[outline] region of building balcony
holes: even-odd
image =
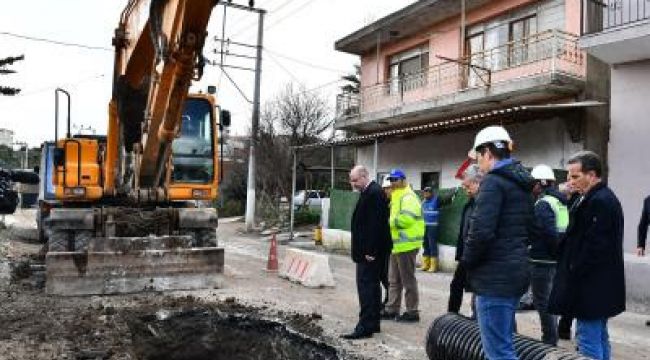
[[[580,46],[596,57],[610,64],[616,64],[650,59],[650,0],[582,0],[582,36],[580,40]]]
[[[584,86],[586,69],[584,52],[579,49],[577,36],[557,30],[549,30],[515,42],[511,42],[458,60],[448,59],[423,71],[392,79],[380,84],[362,87],[358,94],[340,94],[337,98],[337,113],[336,128],[364,132],[434,120],[439,118],[494,108],[498,106],[528,103],[578,94]]]

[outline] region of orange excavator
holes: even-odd
[[[113,41],[115,53],[112,97],[108,109],[108,130],[106,136],[70,134],[70,95],[58,88],[56,126],[58,130],[58,95],[63,94],[68,96],[67,135],[59,139],[57,130],[52,155],[51,176],[55,201],[44,222],[48,240],[46,259],[46,293],[64,295],[104,294],[220,287],[222,280],[225,250],[218,246],[216,231],[218,217],[215,208],[196,206],[202,202],[210,202],[217,197],[219,176],[218,131],[231,122],[229,113],[219,108],[211,94],[188,94],[191,82],[200,79],[203,73],[204,59],[202,55],[209,18],[218,0],[129,0],[121,15]]]

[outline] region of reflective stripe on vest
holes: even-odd
[[[556,228],[558,232],[562,233],[566,232],[566,230],[569,224],[569,215],[567,206],[563,204],[556,198],[550,195],[546,195],[537,201],[544,201],[548,203],[553,211],[555,215],[556,224]]]

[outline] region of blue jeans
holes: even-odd
[[[542,341],[547,344],[556,346],[558,341],[558,325],[557,316],[553,315],[548,312],[548,301],[552,287],[553,280],[555,273],[555,266],[550,264],[530,263],[530,269],[533,303],[539,315],[542,331]]]
[[[576,319],[576,338],[579,354],[598,360],[610,360],[611,352],[611,348],[609,342],[609,338],[607,326],[608,318],[594,320]]]
[[[424,238],[423,245],[423,256],[436,257],[438,256],[438,249],[436,240],[438,228],[438,225],[426,225]]]
[[[476,295],[476,306],[482,346],[488,360],[518,360],[514,347],[513,336],[515,325],[515,312],[519,299],[518,297],[500,297]]]

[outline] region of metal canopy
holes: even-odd
[[[463,116],[445,120],[441,120],[425,124],[390,130],[370,134],[355,136],[338,140],[322,142],[292,147],[296,150],[319,147],[345,146],[363,144],[369,144],[377,140],[395,136],[414,135],[429,133],[446,130],[453,128],[462,127],[485,123],[497,119],[502,121],[526,114],[562,111],[607,105],[607,103],[591,100],[577,102],[536,105],[525,105],[505,108]]]

